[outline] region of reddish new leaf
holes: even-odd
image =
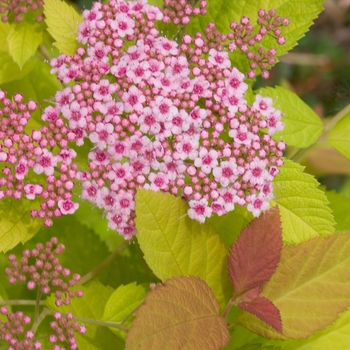
[[[233,285],[236,296],[238,296],[265,283],[269,280],[276,269],[279,262],[282,248],[282,240],[280,216],[278,208],[276,207],[269,210],[256,219],[251,222],[249,226],[242,231],[237,241],[231,246],[228,267],[229,275]]]
[[[253,300],[248,302],[241,302],[237,305],[242,309],[254,315],[267,324],[278,331],[278,332],[282,333],[282,322],[279,310],[277,308],[272,302],[264,297],[258,296]]]

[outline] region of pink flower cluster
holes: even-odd
[[[79,205],[71,200],[76,183],[81,183],[82,197],[105,211],[109,227],[128,239],[135,235],[135,196],[138,188],[167,192],[183,197],[189,204],[188,216],[202,223],[213,214],[222,215],[233,210],[235,205],[245,206],[256,216],[268,208],[273,195],[272,181],[283,163],[281,156],[286,144],[272,140],[271,136],[283,128],[281,112],[273,107],[273,99],[257,95],[248,103],[246,78],[236,67],[232,67],[228,52],[238,48],[252,60],[250,77],[260,70],[264,73],[274,62],[275,50],[258,49],[258,54],[254,55],[251,46],[256,45],[268,34],[274,35],[278,44],[283,44],[280,27],[288,24],[288,20],[279,18],[274,11],[259,11],[260,32],[254,35],[249,20],[244,17],[239,25],[232,21],[230,34],[221,34],[211,22],[203,33],[185,34],[176,42],[161,35],[155,26],[156,21],[172,22],[181,26],[188,24],[190,17],[206,13],[206,1],[200,1],[198,9],[181,0],[177,3],[172,0],[166,1],[164,10],[149,5],[146,0],[131,1],[111,0],[108,4],[94,3],[92,9],[83,11],[84,21],[79,25],[78,48],[74,56],[61,55],[51,61],[51,70],[66,87],[55,95],[54,105],[46,108],[41,118],[48,124],[28,135],[24,130],[36,105],[32,100],[24,105],[22,96],[18,94],[11,100],[0,90],[0,164],[4,175],[0,180],[0,200],[6,197],[36,199],[41,201],[40,210],[32,210],[31,216],[43,219],[46,226],[51,226],[52,218],[67,214],[73,214]],[[75,149],[85,143],[89,147],[87,171],[78,171]]]
[[[61,266],[57,257],[63,252],[65,248],[63,244],[58,244],[58,239],[54,236],[50,241],[46,242],[45,246],[39,242],[34,249],[23,251],[23,255],[19,263],[15,255],[10,255],[8,259],[11,264],[11,268],[6,268],[5,273],[9,277],[9,281],[12,285],[18,281],[23,282],[27,282],[27,289],[32,290],[38,287],[42,294],[48,294],[54,290],[56,299],[55,304],[58,306],[70,304],[70,299],[76,297],[82,297],[83,293],[81,290],[73,291],[68,290],[80,280],[80,275],[74,274],[70,280],[66,281],[71,274],[70,270]],[[33,264],[29,263],[34,257]]]
[[[7,318],[7,322],[0,321],[0,341],[4,341],[9,343],[8,350],[20,350],[24,349],[29,350],[38,350],[42,348],[42,344],[39,342],[34,340],[34,334],[31,330],[25,331],[25,330],[31,322],[30,317],[25,315],[20,311],[13,313],[9,311],[7,307],[0,307],[0,314]],[[20,336],[24,333],[24,339],[20,341]]]
[[[45,226],[52,226],[52,217],[59,217],[63,214],[72,214],[78,207],[77,203],[72,202],[72,192],[76,175],[77,165],[71,162],[76,156],[76,152],[68,146],[69,141],[75,139],[75,135],[64,124],[63,120],[59,120],[54,124],[58,115],[51,114],[48,108],[42,118],[52,121],[48,127],[44,126],[39,130],[34,130],[28,135],[25,130],[32,113],[37,109],[37,104],[32,101],[24,104],[22,95],[15,94],[12,100],[7,98],[5,93],[0,89],[0,167],[3,175],[0,179],[0,200],[9,197],[18,200],[24,197],[30,200],[39,199],[41,202],[39,210],[32,210],[31,215],[44,221]],[[40,176],[33,176],[35,173]]]
[[[43,22],[43,10],[44,0],[0,0],[0,13],[5,14],[1,18],[1,22],[7,22],[13,20],[17,22],[21,22],[23,18],[28,12],[32,12],[36,13],[36,22]]]
[[[54,350],[65,350],[66,348],[61,347],[58,343],[68,343],[70,350],[78,349],[78,347],[75,336],[75,333],[84,334],[86,333],[86,328],[84,325],[80,325],[75,321],[72,312],[65,315],[60,313],[54,313],[54,321],[50,322],[50,327],[54,332],[54,334],[49,335],[49,342],[55,345],[51,348]]]
[[[192,11],[185,1],[187,10],[166,17],[159,8],[147,4],[145,0],[127,2],[111,0],[107,5],[95,2],[91,10],[83,11],[84,22],[80,24],[78,40],[81,44],[73,57],[62,55],[51,61],[52,70],[64,84],[70,85],[56,95],[56,106],[48,108],[43,117],[44,121],[52,113],[76,135],[77,146],[87,142],[92,146],[88,156],[90,171],[80,172],[77,177],[82,183],[82,197],[105,211],[110,227],[129,239],[135,234],[135,197],[137,188],[168,192],[184,197],[190,205],[188,216],[201,222],[215,213],[221,215],[233,210],[235,204],[244,205],[256,216],[269,207],[269,202],[273,197],[272,181],[283,163],[281,157],[285,146],[283,142],[275,142],[270,136],[282,129],[281,112],[275,109],[271,99],[257,95],[251,106],[245,98],[248,86],[244,81],[245,76],[231,65],[226,47],[232,50],[234,45],[239,46],[237,31],[237,26],[232,23],[233,35],[218,35],[214,25],[210,24],[204,34],[184,35],[179,43],[162,36],[155,27],[155,21],[163,20],[168,23],[171,16],[182,25],[187,13],[197,15],[202,11]],[[273,21],[273,16],[260,12],[264,20]],[[279,20],[275,24],[286,25],[288,20]],[[243,17],[241,26],[247,25],[247,19]],[[200,7],[205,10],[205,1],[200,1]],[[269,30],[260,32],[261,39]]]

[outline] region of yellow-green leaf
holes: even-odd
[[[0,51],[8,51],[8,45],[6,39],[10,28],[10,24],[9,23],[0,21]]]
[[[280,311],[283,325],[283,336],[256,318],[245,312],[240,313],[236,321],[250,330],[264,337],[275,339],[298,339],[305,338],[333,323],[339,313],[344,312],[350,305],[350,233],[345,234],[334,234],[328,237],[317,237],[297,245],[288,245],[283,248],[280,262],[277,269],[271,278],[265,285],[261,294],[273,302]]]
[[[105,306],[104,311],[102,318],[104,321],[120,323],[132,313],[142,302],[145,297],[147,292],[145,286],[138,285],[134,282],[127,285],[126,286],[122,285],[117,288],[110,297],[107,302]],[[120,330],[116,328],[110,328],[111,330],[125,340],[125,333]],[[125,324],[124,322],[124,326],[128,327],[130,325],[132,318],[129,318]]]
[[[33,202],[26,200],[20,201],[8,198],[0,201],[0,251],[5,252],[15,247],[19,242],[23,243],[27,241],[35,235],[43,225],[42,221],[38,219],[32,219],[30,215],[30,210],[33,209]]]
[[[350,113],[349,113],[338,122],[332,130],[329,135],[327,139],[328,143],[330,143],[334,148],[348,159],[350,159]]]
[[[328,201],[324,192],[317,188],[319,184],[316,179],[312,176],[303,172],[304,167],[289,160],[285,160],[285,162],[279,173],[273,181],[274,187],[275,202],[279,205],[282,225],[283,238],[285,242],[291,243],[298,243],[317,236],[326,236],[334,233],[335,222],[331,210],[328,206]]]
[[[282,87],[276,87],[274,88],[269,87],[258,90],[257,92],[264,96],[271,97],[274,101],[274,107],[281,110],[283,112],[283,116],[282,120],[284,124],[284,128],[283,131],[276,133],[273,137],[276,141],[283,140],[287,145],[299,148],[305,148],[315,143],[321,135],[323,130],[323,124],[321,120],[313,110],[294,93]]]
[[[78,45],[76,38],[78,34],[78,25],[83,21],[82,17],[74,8],[63,1],[59,0],[45,0],[44,8],[44,12],[46,19],[46,23],[48,27],[48,30],[52,37],[56,40],[55,45],[61,52],[67,55],[73,55],[77,49]]]
[[[173,278],[158,286],[146,296],[144,304],[137,310],[135,319],[132,324],[127,336],[126,345],[127,350],[137,349],[141,350],[176,349],[200,350],[207,349],[219,349],[226,346],[230,340],[230,335],[228,331],[226,321],[220,314],[220,307],[214,295],[206,283],[199,278],[182,276]]]
[[[2,84],[21,79],[31,72],[34,68],[36,63],[38,59],[32,58],[27,62],[23,65],[22,71],[16,63],[15,63],[11,57],[8,52],[2,51],[0,54],[0,84]]]
[[[137,238],[146,261],[156,276],[163,281],[171,277],[193,275],[201,278],[209,285],[223,308],[232,295],[232,287],[227,272],[227,266],[228,252],[215,230],[207,223],[201,225],[187,216],[188,205],[185,201],[170,194],[142,190],[138,190],[136,201],[136,226],[138,231]]]
[[[26,62],[34,55],[38,47],[42,42],[43,38],[42,25],[35,23],[29,23],[24,21],[17,23],[12,23],[8,32],[6,40],[8,45],[8,51],[11,56],[21,69]]]

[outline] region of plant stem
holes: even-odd
[[[89,324],[91,324],[108,327],[112,328],[116,328],[126,333],[128,332],[128,329],[121,325],[121,324],[113,322],[109,322],[96,320],[85,318],[74,316],[74,320]]]
[[[42,293],[39,287],[37,294],[35,306],[34,319],[34,325],[37,322],[39,314],[39,310],[41,299]]]
[[[49,62],[51,61],[52,57],[51,57],[49,52],[45,46],[44,45],[40,45],[39,48],[40,52],[45,59]]]
[[[81,278],[77,285],[81,285],[92,279],[100,274],[100,272],[110,264],[115,258],[119,253],[127,247],[128,243],[125,241],[120,245],[103,261],[94,269]]]
[[[36,321],[34,321],[31,331],[35,334],[39,326],[46,316],[51,314],[51,312],[48,308],[44,308],[40,315],[39,316]]]
[[[0,306],[13,305],[31,305],[33,306],[37,304],[37,301],[31,300],[0,300]],[[41,306],[45,305],[44,304],[44,301],[40,301],[39,304]]]
[[[235,300],[236,298],[234,295],[229,301],[222,315],[225,319],[232,306],[236,304]]]

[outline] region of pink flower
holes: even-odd
[[[252,185],[262,185],[268,178],[268,173],[266,169],[266,161],[260,159],[256,157],[255,157],[253,161],[249,164],[249,168],[243,176],[243,180],[247,182],[249,181]]]
[[[58,206],[60,210],[63,215],[74,214],[75,211],[79,208],[79,204],[77,203],[72,202],[70,199],[65,199],[67,200],[59,200],[58,202]]]
[[[213,48],[209,50],[209,56],[208,61],[213,64],[213,65],[223,69],[226,68],[230,68],[231,64],[231,63],[228,56],[228,52],[220,52]]]
[[[27,162],[25,159],[21,159],[18,163],[18,164],[15,168],[16,175],[15,175],[17,180],[23,181],[23,180],[25,176],[28,172],[29,169],[28,168]]]
[[[149,70],[149,63],[146,61],[141,62],[135,61],[130,64],[130,70],[128,70],[126,74],[135,84],[139,84],[142,80],[146,80],[151,76],[151,72]]]
[[[93,203],[96,201],[98,191],[98,187],[95,181],[84,181],[82,185],[83,186],[83,190],[81,196],[84,199],[86,199]]]
[[[143,105],[142,105],[145,101],[146,100],[144,95],[143,94],[136,86],[132,85],[129,89],[128,92],[123,93],[122,99],[124,102],[124,109],[126,112],[130,112],[133,110],[138,111],[136,112],[141,112],[143,108]]]
[[[47,107],[46,107],[43,114],[42,115],[41,119],[47,122],[54,123],[58,118],[60,113],[58,108],[54,108],[54,107],[49,106]]]
[[[239,203],[240,198],[237,195],[237,191],[232,188],[222,188],[218,190],[220,197],[218,198],[222,198],[224,201],[224,208],[226,212],[229,212],[234,210],[234,203]]]
[[[154,135],[158,134],[161,129],[161,127],[155,115],[155,114],[150,107],[145,107],[142,114],[141,115],[138,119],[138,123],[141,131],[146,134],[147,133]]]
[[[114,128],[112,124],[108,123],[103,123],[99,122],[96,126],[95,132],[91,133],[89,139],[90,137],[91,142],[95,143],[98,148],[100,149],[104,149],[105,148],[107,144],[112,144],[114,141],[113,132]]]
[[[32,200],[34,200],[36,196],[36,195],[40,195],[43,191],[43,190],[42,186],[35,184],[28,184],[24,186],[24,191],[27,199]]]
[[[135,202],[132,194],[128,192],[123,192],[125,193],[119,193],[116,197],[116,202],[115,209],[122,214],[127,215],[129,215],[131,211],[135,209]]]
[[[164,124],[166,129],[172,131],[170,132],[174,135],[178,135],[189,130],[191,119],[185,110],[181,109],[178,113],[171,118],[167,119]]]
[[[113,83],[112,85],[107,79],[103,79],[97,84],[93,83],[91,86],[91,90],[95,93],[93,95],[96,100],[101,100],[105,102],[111,101],[112,99],[111,93],[112,95],[116,90],[116,89]]]
[[[120,37],[124,37],[127,35],[132,35],[134,32],[133,27],[134,29],[135,24],[134,20],[124,14],[120,13],[118,13],[115,18],[116,19],[112,21],[110,25],[112,29],[116,30],[118,34]]]
[[[170,119],[171,118],[178,113],[178,109],[174,106],[172,101],[170,99],[162,97],[163,96],[157,96],[155,99],[155,105],[153,108],[153,112],[158,121],[163,122]]]
[[[116,211],[109,211],[106,216],[106,217],[108,221],[108,228],[118,231],[118,230],[127,226],[128,216],[120,213]]]
[[[36,164],[35,164],[33,169],[36,174],[40,174],[44,173],[48,176],[53,175],[54,171],[54,167],[56,166],[57,162],[57,157],[54,157],[51,152],[50,152],[46,149],[42,149],[42,154],[36,157]]]
[[[126,181],[128,181],[132,179],[132,167],[128,164],[130,163],[122,163],[124,164],[118,163],[114,163],[112,166],[112,170],[107,175],[110,180],[114,181],[114,183],[118,185],[122,184]]]
[[[212,168],[216,167],[218,163],[218,152],[215,150],[209,150],[203,147],[201,147],[199,151],[198,159],[197,157],[194,161],[194,165],[198,168],[202,168],[201,169],[205,174],[209,174],[211,172]]]
[[[243,96],[243,95],[246,91],[248,89],[248,85],[242,81],[244,81],[244,74],[240,72],[239,72],[237,68],[233,67],[230,74],[226,79],[225,82],[225,86],[229,92],[229,93],[233,92],[232,93],[236,94],[236,96]]]
[[[184,160],[188,158],[193,160],[197,158],[198,156],[198,150],[199,144],[198,140],[197,140],[193,138],[189,135],[185,134],[182,138],[180,142],[176,143],[176,146],[175,144],[176,149],[179,154],[180,159]]]
[[[95,151],[93,151],[88,154],[88,158],[92,160],[95,164],[100,165],[106,165],[109,163],[110,159],[110,155],[107,151],[98,149]]]
[[[165,56],[172,55],[174,56],[178,54],[178,50],[179,51],[177,47],[179,45],[174,41],[170,40],[164,37],[160,37],[155,40],[154,47],[159,51],[161,55]]]
[[[58,153],[57,157],[58,161],[61,161],[68,165],[71,164],[72,160],[77,156],[77,153],[72,149],[63,149]]]
[[[263,116],[267,117],[269,115],[274,112],[273,101],[271,98],[267,97],[263,97],[259,94],[257,95],[256,96],[254,104],[253,102],[253,107],[260,112]]]
[[[269,202],[266,201],[264,197],[260,195],[256,196],[257,195],[253,194],[250,199],[250,202],[247,207],[248,211],[252,212],[252,213],[254,217],[258,217],[262,211],[263,211],[267,210],[270,206]]]
[[[73,101],[69,107],[67,106],[63,106],[62,109],[62,114],[63,114],[65,118],[67,118],[69,122],[69,126],[71,130],[78,128],[85,128],[87,123],[85,117],[87,116],[88,112],[86,107],[81,107],[77,101]]]
[[[99,189],[97,194],[96,201],[97,206],[101,209],[109,210],[113,209],[116,202],[116,194],[106,187],[102,187],[104,188]]]
[[[248,130],[247,126],[243,124],[242,124],[240,125],[239,125],[238,129],[234,129],[229,131],[229,136],[233,138],[235,143],[242,144],[249,146],[251,145],[252,141],[258,141],[259,139],[260,138],[249,131]]]
[[[272,113],[267,116],[266,117],[267,126],[268,130],[268,134],[271,136],[277,132],[282,131],[284,127],[284,124],[281,122],[282,114],[279,110],[274,110]]]
[[[211,216],[212,212],[212,210],[208,205],[208,201],[203,198],[199,200],[191,200],[189,203],[190,208],[188,211],[188,216],[192,219],[194,219],[203,224],[206,218]]]
[[[235,180],[236,180],[238,176],[237,165],[233,162],[224,161],[220,163],[220,166],[213,169],[213,173],[215,180],[221,184],[221,186],[226,187],[231,183],[232,185]]]
[[[167,186],[169,182],[169,180],[166,174],[162,172],[158,172],[158,173],[151,172],[148,177],[149,181],[151,182],[150,186],[146,184],[144,187],[146,189],[150,189],[153,191],[158,191],[161,189],[165,189]]]
[[[165,68],[165,74],[168,76],[177,78],[180,77],[185,77],[189,76],[190,71],[188,67],[190,65],[189,64],[186,57],[181,55],[182,56],[175,57],[171,57],[170,64],[170,65]]]

